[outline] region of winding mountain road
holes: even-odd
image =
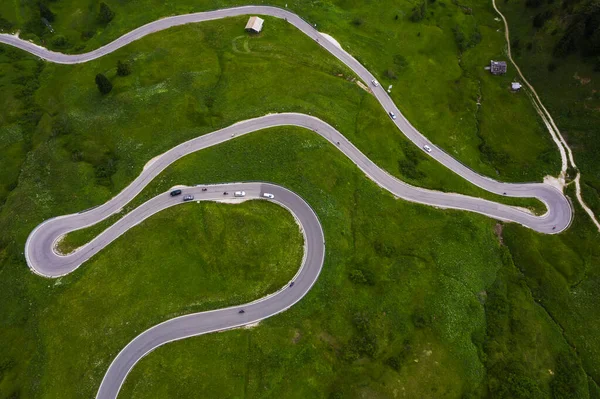
[[[147,186],[149,182],[175,161],[189,154],[258,130],[276,126],[297,126],[311,130],[328,140],[359,167],[370,179],[397,197],[410,201],[439,207],[465,210],[480,213],[500,220],[516,222],[542,233],[557,233],[567,228],[572,220],[572,210],[569,201],[558,189],[543,183],[512,184],[499,182],[478,174],[454,159],[431,143],[404,118],[383,88],[373,86],[373,92],[386,112],[393,111],[398,117],[394,121],[397,127],[420,148],[429,145],[432,149],[429,155],[470,182],[491,192],[507,196],[537,198],[546,204],[548,211],[543,216],[535,216],[521,209],[478,198],[417,188],[402,182],[374,164],[335,128],[315,117],[294,113],[273,114],[241,122],[180,144],[150,162],[136,179],[115,197],[100,206],[80,213],[53,218],[42,223],[28,237],[25,250],[26,261],[33,272],[46,277],[57,277],[70,273],[128,230],[153,214],[171,206],[183,203],[180,196],[173,197],[166,193],[160,194],[130,212],[90,242],[69,255],[61,256],[54,252],[55,242],[66,233],[100,222],[120,210]],[[218,201],[240,201],[250,199],[270,200],[286,208],[294,215],[301,227],[305,241],[305,255],[292,287],[288,284],[275,294],[241,306],[188,315],[166,321],[145,331],[129,343],[117,356],[109,367],[96,398],[116,398],[121,386],[132,367],[147,353],[165,343],[195,335],[233,328],[256,322],[285,310],[301,299],[312,287],[322,268],[325,250],[324,235],[317,217],[308,204],[297,195],[280,186],[264,183],[229,183],[231,184],[188,187],[182,188],[185,194],[193,194],[197,200]],[[85,54],[69,55],[52,52],[11,35],[0,35],[0,42],[12,45],[52,62],[68,64],[80,63],[96,59],[148,34],[174,26],[246,14],[268,15],[286,19],[353,70],[366,83],[375,78],[354,58],[331,42],[298,16],[286,10],[265,6],[248,6],[165,18],[143,26],[98,49]],[[237,200],[223,194],[224,190],[232,193],[237,190],[246,190],[246,197]],[[271,200],[262,195],[267,192],[275,196]],[[237,313],[242,307],[246,313]]]

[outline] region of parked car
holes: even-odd
[[[188,194],[183,197],[183,201],[189,201],[194,200],[194,196],[190,194]]]
[[[268,193],[263,193],[263,197],[271,199],[273,199],[276,197],[272,194]]]
[[[235,197],[244,197],[246,195],[245,191],[236,191],[234,194]]]
[[[182,192],[182,190],[178,189],[176,190],[174,190],[170,192],[171,197],[172,196],[176,196],[181,194]]]
[[[388,112],[388,113],[391,118],[395,120],[396,119],[396,115],[391,111]]]
[[[432,150],[432,148],[430,146],[426,145],[424,145],[423,148],[426,152],[430,153]]]

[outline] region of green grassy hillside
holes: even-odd
[[[148,160],[182,141],[247,118],[283,111],[312,113],[334,125],[383,168],[411,184],[474,195],[486,195],[430,160],[398,133],[373,98],[352,81],[353,75],[283,21],[268,18],[262,35],[250,38],[243,33],[244,17],[177,28],[151,36],[90,64],[71,66],[46,64],[11,48],[0,45],[0,199],[0,343],[0,382],[0,397],[31,398],[93,397],[109,362],[126,343],[148,326],[176,315],[243,302],[276,290],[296,272],[302,248],[296,225],[286,212],[268,204],[182,206],[165,211],[132,230],[73,274],[56,281],[31,275],[22,254],[27,235],[41,220],[101,204],[130,182]],[[480,215],[440,210],[396,200],[376,186],[324,139],[302,129],[280,127],[259,132],[184,158],[165,171],[127,209],[172,185],[266,179],[293,189],[313,206],[324,226],[327,248],[324,271],[311,293],[292,309],[256,327],[196,338],[165,346],[142,360],[124,386],[123,397],[398,397],[464,398],[598,397],[600,343],[597,336],[599,234],[577,207],[573,228],[557,236],[542,236],[516,225],[501,225]],[[481,69],[489,60],[502,58],[503,33],[488,4],[438,2],[427,5],[422,21],[411,22],[414,3],[370,5],[351,1],[289,4],[325,32],[331,33],[392,89],[394,100],[418,128],[470,167],[502,180],[535,180],[558,171],[558,155],[525,96],[506,91],[514,72],[497,79]],[[221,3],[110,2],[116,17],[104,28],[96,25],[97,4],[61,0],[47,4],[56,15],[53,34],[40,35],[50,47],[57,34],[65,36],[64,52],[92,49],[157,16],[220,7]],[[0,3],[0,15],[22,29],[33,17],[29,3]],[[96,73],[105,73],[115,86],[110,94],[101,96],[94,83]],[[73,248],[99,231],[93,228],[69,238]],[[131,76],[115,75],[119,59],[131,64]],[[165,219],[185,234],[164,235]],[[544,99],[560,92],[546,91]]]
[[[512,48],[519,63],[527,77],[535,87],[573,151],[577,165],[582,174],[582,189],[584,198],[598,216],[600,212],[600,149],[599,145],[600,107],[600,46],[594,54],[588,47],[592,44],[583,37],[577,39],[564,51],[554,51],[564,42],[563,38],[575,35],[574,26],[580,26],[583,36],[588,29],[595,33],[594,40],[599,40],[600,12],[597,2],[585,1],[542,2],[534,2],[527,8],[523,2],[499,2],[501,11],[508,17],[512,38]],[[596,21],[595,28],[592,21]]]
[[[494,178],[513,181],[540,181],[544,175],[559,172],[559,159],[555,148],[524,93],[513,95],[508,86],[517,73],[511,71],[504,77],[493,77],[483,69],[491,59],[501,59],[504,39],[490,5],[473,2],[462,4],[439,1],[430,3],[421,22],[411,22],[410,17],[414,4],[407,1],[374,6],[364,2],[340,1],[287,3],[281,0],[270,4],[288,8],[316,25],[318,29],[334,36],[387,86],[393,84],[392,97],[411,122],[437,144],[471,167]],[[165,16],[238,5],[241,3],[227,1],[209,2],[186,1],[166,4],[152,0],[137,2],[107,2],[116,15],[107,25],[98,23],[99,1],[91,1],[84,8],[79,1],[63,0],[46,3],[54,14],[53,33],[46,27],[33,28],[33,21],[40,21],[40,8],[36,5],[9,3],[0,6],[0,13],[23,31],[23,37],[32,39],[59,51],[80,52],[96,48],[143,24]],[[268,21],[263,35],[282,34],[275,22]],[[184,38],[200,46],[197,35]],[[294,44],[295,56],[301,56],[303,50]],[[236,28],[241,36],[243,22]],[[55,44],[58,37],[61,45]]]

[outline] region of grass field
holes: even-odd
[[[243,303],[276,291],[294,276],[302,258],[302,237],[292,216],[285,210],[275,205],[250,201],[238,206],[208,203],[192,204],[169,209],[154,216],[133,229],[106,249],[106,253],[94,258],[78,271],[56,280],[44,280],[28,276],[19,265],[14,269],[3,268],[3,284],[9,284],[11,273],[15,273],[16,281],[26,282],[35,294],[30,299],[41,300],[24,329],[38,338],[25,344],[3,349],[3,376],[0,392],[3,397],[9,397],[11,392],[21,392],[24,397],[75,397],[84,393],[92,397],[111,359],[132,337],[160,321],[183,314]],[[14,296],[17,287],[4,290],[3,304],[13,305],[4,310],[5,316],[19,317],[19,297]],[[13,327],[2,331],[4,343],[27,338],[27,334],[12,336],[20,331],[18,320],[9,317],[2,320]],[[26,351],[27,344],[34,344],[37,348],[35,352]],[[27,383],[26,375],[37,380],[37,384]],[[34,363],[28,365],[28,356],[34,356]]]
[[[484,217],[457,211],[443,211],[395,200],[364,177],[361,172],[323,140],[301,129],[278,128],[246,137],[182,159],[157,180],[158,189],[181,183],[264,179],[285,185],[302,195],[314,207],[323,224],[328,245],[325,268],[316,286],[299,305],[252,331],[221,334],[206,341],[211,353],[220,348],[214,340],[250,335],[250,340],[231,338],[226,345],[232,357],[221,357],[218,362],[228,362],[250,350],[244,369],[253,371],[246,384],[235,371],[232,380],[207,372],[207,380],[195,378],[196,384],[164,383],[184,397],[209,396],[213,390],[244,386],[252,396],[277,395],[299,397],[326,395],[334,391],[351,397],[351,392],[377,392],[385,397],[404,387],[408,394],[424,397],[459,397],[468,391],[474,394],[488,390],[483,354],[486,329],[485,292],[497,278],[497,272],[512,265],[503,263],[503,252],[493,231],[494,222]],[[165,267],[164,260],[180,252],[202,251],[202,247],[179,249],[162,234],[154,234],[156,255],[139,260],[142,248],[132,249],[137,237],[123,237],[94,260],[55,286],[28,274],[22,259],[3,268],[3,300],[16,318],[20,313],[18,280],[25,284],[32,310],[17,330],[21,337],[31,334],[42,339],[25,340],[33,349],[24,352],[20,344],[9,355],[16,366],[5,373],[3,389],[20,388],[24,397],[93,396],[105,367],[117,349],[147,326],[137,315],[172,298],[173,311],[153,310],[147,317],[162,318],[202,308],[189,308],[190,300],[172,291],[181,284],[194,293],[200,286],[189,282],[190,270]],[[520,360],[534,377],[553,366],[555,354],[569,349],[556,326],[549,323],[544,313],[532,313],[524,322],[523,335],[534,329],[549,342],[535,343],[548,353],[535,362]],[[180,206],[127,234],[146,234],[153,229],[164,228],[164,220],[182,220],[181,230],[205,229]],[[205,273],[219,273],[217,280],[234,285],[241,280],[238,271],[210,265]],[[234,288],[220,287],[213,292],[225,301]],[[16,218],[2,220],[3,225],[14,229],[23,220]],[[522,307],[536,307],[527,295],[515,301]],[[174,284],[166,286],[159,269],[167,271]],[[256,244],[257,250],[273,245],[267,237]],[[300,250],[300,245],[291,240],[280,247]],[[545,393],[549,391],[547,379],[536,382]],[[102,331],[115,337],[111,341],[90,331]],[[330,173],[326,180],[317,172],[326,165]],[[220,218],[237,208],[221,206]],[[256,228],[262,229],[272,222],[257,221]],[[135,262],[123,264],[119,259],[124,255]],[[359,270],[364,279],[349,278]],[[193,370],[199,366],[174,362]],[[210,250],[207,256],[214,257],[220,250]],[[297,330],[301,337],[294,346],[293,342]],[[12,343],[17,339],[9,335],[4,338]],[[28,232],[27,223],[17,231]],[[195,339],[180,345],[194,345]],[[215,308],[224,303],[213,300]],[[178,234],[177,244],[185,245]],[[172,358],[158,361],[171,364]],[[30,378],[41,382],[32,386]],[[118,305],[133,303],[133,308]],[[69,351],[60,351],[68,343]],[[140,391],[140,397],[152,391]]]
[[[560,16],[567,11],[561,11],[558,4],[547,3],[536,9],[525,8],[522,3],[502,3],[500,10],[508,17],[516,60],[538,92],[574,153],[576,163],[582,174],[581,185],[585,201],[594,211],[596,215],[600,214],[600,150],[598,137],[600,121],[600,70],[595,70],[596,58],[581,58],[579,54],[572,54],[566,57],[556,58],[552,56],[553,47],[561,36],[563,21]],[[532,24],[533,16],[550,11],[555,15],[548,20],[542,28],[535,29]]]
[[[549,395],[552,376],[547,369],[555,370],[555,356],[570,350],[559,329],[536,302],[514,266],[507,248],[499,245],[490,221],[474,215],[441,212],[392,200],[350,166],[334,181],[318,183],[311,178],[299,180],[276,171],[267,172],[268,180],[284,183],[309,200],[323,222],[328,246],[325,268],[313,292],[291,310],[252,331],[234,332],[187,341],[163,348],[141,363],[125,386],[125,397],[211,396],[220,391],[231,397],[326,397],[337,392],[342,397],[359,397],[365,393],[387,397],[404,389],[408,397],[458,397],[470,393],[477,398],[484,392],[499,392],[496,381],[507,387],[508,375],[515,370],[528,369],[516,379],[524,385],[533,381],[542,398]],[[218,165],[231,144],[234,152],[247,148],[243,158],[252,157],[254,145],[245,143],[246,137],[236,147],[236,141],[203,154],[196,154],[176,164],[164,177],[164,188],[175,182],[197,178],[199,164]],[[502,292],[510,310],[504,312],[487,308],[496,291]],[[266,163],[277,162],[285,170],[298,160],[284,151]],[[316,156],[335,166],[330,173],[337,176],[338,162],[329,159],[330,148],[326,145],[318,149]],[[372,278],[367,282],[357,283],[349,277],[355,269]],[[294,147],[287,137],[274,140],[275,145],[287,148]],[[212,368],[201,365],[196,359],[198,353],[205,353]],[[387,364],[397,356],[399,372]],[[290,140],[310,140],[304,132]],[[304,159],[316,151],[313,143],[312,151],[301,154]],[[503,397],[517,397],[514,392],[507,392]],[[494,371],[490,376],[484,370],[488,367]],[[383,215],[400,215],[398,220]],[[360,321],[367,318],[367,329]],[[316,176],[309,169],[306,176]],[[258,135],[255,142],[263,143]],[[352,186],[343,183],[352,180]]]
[[[554,46],[562,34],[566,18],[560,17],[568,11],[550,2],[535,8],[526,8],[522,3],[500,2],[500,9],[507,17],[511,31],[511,43],[515,58],[526,76],[535,87],[573,151],[576,162],[582,176],[581,181],[583,198],[596,214],[600,215],[600,152],[598,146],[598,128],[600,121],[600,73],[594,69],[594,59],[582,58],[578,53],[559,58],[551,56]],[[514,247],[515,262],[528,278],[537,298],[549,311],[567,334],[572,345],[580,353],[586,371],[595,388],[595,397],[600,397],[600,370],[598,366],[598,337],[590,331],[596,331],[598,317],[594,301],[599,292],[598,277],[599,255],[598,234],[579,228],[576,224],[574,238],[561,242],[553,237],[530,238],[525,231],[510,232],[508,243]],[[546,12],[554,13],[542,28],[533,28],[533,16]],[[527,249],[520,244],[524,241],[532,243]]]
[[[280,111],[309,112],[331,123],[387,171],[415,185],[479,195],[478,191],[411,147],[371,97],[351,81],[352,75],[283,22],[268,18],[263,35],[249,39],[240,30],[243,18],[178,28],[157,34],[90,64],[71,67],[45,64],[5,47],[0,47],[2,102],[0,113],[0,157],[4,200],[0,213],[0,341],[10,344],[0,346],[0,397],[92,397],[116,352],[146,327],[171,316],[251,300],[279,287],[296,272],[301,254],[300,235],[290,215],[274,205],[249,203],[239,206],[208,204],[177,207],[153,217],[125,235],[75,273],[59,280],[44,280],[30,274],[21,253],[28,233],[42,220],[102,203],[131,181],[148,160],[179,142],[247,118]],[[396,200],[368,180],[330,144],[306,130],[282,127],[259,132],[182,159],[157,178],[133,204],[174,185],[249,180],[270,180],[296,191],[312,205],[323,224],[328,244],[324,272],[310,294],[292,309],[250,330],[240,330],[187,340],[161,348],[138,364],[124,388],[124,397],[395,397],[552,397],[570,391],[575,398],[597,397],[599,343],[594,328],[597,323],[598,236],[578,209],[574,227],[560,236],[545,237],[511,224],[501,228],[489,218],[463,212],[438,210]],[[454,4],[434,3],[424,21],[415,24],[406,19],[412,5],[399,4],[399,21],[371,6],[348,2],[295,5],[339,39],[386,83],[384,63],[395,69],[394,98],[412,122],[467,164],[499,179],[529,180],[557,170],[556,153],[542,155],[552,148],[526,101],[503,91],[511,76],[496,80],[482,71],[479,64],[502,53],[490,8],[471,4],[473,16]],[[118,3],[116,19],[87,43],[91,48],[160,13],[190,11],[184,6]],[[479,28],[482,42],[458,56],[453,28],[457,26],[471,39]],[[114,84],[113,92],[102,98],[92,82],[97,72],[105,72]],[[1,3],[1,16],[26,21],[27,7]],[[128,77],[115,77],[116,60],[130,61],[134,72]],[[75,2],[65,0],[50,5],[62,17]],[[166,236],[165,220],[187,235]],[[406,42],[376,42],[390,32]],[[135,20],[123,19],[125,7],[134,7]],[[65,19],[55,29],[80,29]],[[89,231],[73,239],[72,247],[89,238]],[[472,103],[483,93],[480,111]],[[493,150],[478,152],[483,141]]]
[[[512,95],[508,89],[510,81],[517,75],[512,71],[503,78],[494,77],[482,69],[492,59],[502,58],[503,37],[490,6],[470,1],[460,7],[452,3],[438,2],[430,5],[423,21],[414,24],[407,19],[414,4],[408,1],[375,7],[355,1],[334,2],[300,2],[288,4],[290,10],[295,11],[325,32],[332,34],[386,85],[393,84],[392,97],[411,122],[437,144],[471,167],[494,178],[512,181],[540,181],[544,175],[557,173],[559,169],[558,153],[524,94]],[[39,41],[39,36],[45,38],[44,44],[52,48],[57,36],[65,37],[67,44],[62,44],[57,50],[72,52],[88,51],[110,41],[134,28],[163,16],[241,5],[232,1],[199,2],[187,0],[176,4],[145,0],[141,2],[116,2],[110,5],[117,15],[107,26],[100,26],[95,22],[99,1],[91,1],[86,8],[74,0],[63,0],[49,5],[56,15],[53,35],[43,29],[31,38]],[[22,6],[16,11],[13,4],[5,4],[0,10],[0,14],[13,21],[16,27],[27,25],[38,11]],[[293,57],[301,57],[305,48],[292,43]],[[270,20],[264,35],[276,32]],[[467,40],[458,44],[457,34],[465,36]],[[286,2],[276,1],[268,4],[284,6]]]

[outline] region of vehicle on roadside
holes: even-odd
[[[203,193],[204,192],[207,191],[207,188],[202,188]]]
[[[371,82],[374,87],[378,87],[379,85],[379,84],[376,80],[372,80]]]
[[[178,189],[176,190],[174,190],[170,192],[170,195],[173,197],[181,194],[182,192],[182,190]]]
[[[432,150],[432,148],[430,146],[426,145],[424,145],[423,148],[426,152],[430,153]]]
[[[391,118],[395,120],[396,119],[396,115],[391,111],[388,112],[388,113]]]
[[[189,201],[194,200],[194,196],[190,194],[188,194],[183,197],[183,201]]]
[[[235,197],[244,197],[246,195],[245,191],[236,191],[234,194]]]
[[[289,287],[293,287],[295,282],[292,281],[289,286]]]
[[[268,193],[263,193],[263,197],[271,199],[273,199],[276,197],[272,194]]]
[[[229,193],[228,192],[224,192],[223,195],[228,195]]]

